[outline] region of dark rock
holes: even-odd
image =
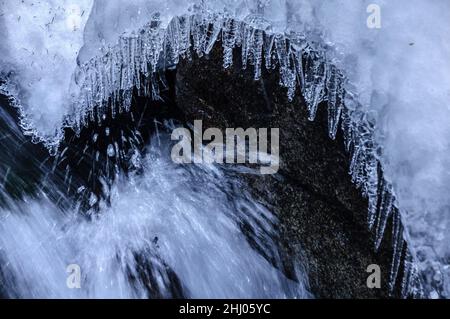
[[[153,131],[155,119],[161,121],[174,118],[187,123],[202,119],[204,127],[280,128],[280,149],[281,163],[279,175],[243,175],[251,192],[274,211],[279,219],[279,230],[286,274],[294,277],[290,268],[291,261],[295,258],[301,259],[308,273],[311,291],[317,298],[389,298],[388,286],[391,258],[391,240],[388,232],[379,253],[374,252],[373,240],[367,225],[367,201],[354,186],[348,173],[349,157],[345,150],[342,137],[339,132],[335,142],[328,137],[325,105],[320,105],[315,122],[307,121],[307,110],[299,93],[292,102],[288,102],[286,90],[279,86],[278,70],[263,70],[262,80],[254,81],[252,68],[242,71],[238,57],[231,69],[222,69],[222,53],[219,42],[208,57],[199,58],[194,56],[191,60],[182,60],[175,71],[167,72],[168,86],[160,103],[134,95],[130,114],[120,114],[113,118],[109,113],[102,123],[92,122],[77,135],[70,129],[65,129],[65,138],[58,153],[67,148],[62,159],[50,158],[42,145],[31,144],[29,137],[23,137],[17,125],[17,113],[4,99],[2,106],[10,115],[0,115],[1,131],[15,136],[0,142],[6,152],[0,166],[4,177],[9,168],[11,174],[4,184],[10,194],[18,193],[16,197],[34,193],[40,185],[47,185],[51,179],[57,187],[46,191],[55,193],[55,199],[76,195],[80,184],[87,187],[82,199],[87,202],[90,192],[102,195],[100,177],[112,177],[114,172],[109,165],[117,165],[121,171],[127,171],[127,162],[109,162],[106,151],[108,145],[121,139],[122,133],[128,138],[138,130],[142,138],[137,145],[143,152]],[[365,271],[370,264],[379,264],[382,272],[382,289],[369,289],[365,283],[369,274]],[[174,279],[174,296],[182,296],[180,284]],[[68,168],[73,177],[68,189],[64,181]],[[93,144],[92,137],[95,132],[99,133],[99,140]],[[106,127],[112,128],[110,137],[103,134]],[[126,152],[133,147],[124,144],[119,147]],[[43,184],[44,172],[53,171]],[[98,150],[101,154],[99,161],[95,160],[95,154]]]
[[[189,122],[203,119],[203,130],[209,127],[228,128],[280,128],[280,152],[281,162],[279,174],[274,176],[254,175],[245,176],[252,192],[273,209],[279,217],[281,238],[284,242],[285,259],[301,256],[306,266],[312,291],[315,296],[321,298],[374,298],[389,297],[388,286],[391,258],[390,239],[388,234],[378,254],[374,252],[372,236],[367,227],[367,201],[352,183],[348,170],[350,162],[344,147],[342,136],[338,135],[335,141],[329,139],[327,131],[326,107],[321,104],[315,122],[307,121],[307,110],[301,96],[297,94],[292,102],[288,101],[285,89],[280,88],[277,69],[270,72],[264,69],[262,79],[254,81],[252,68],[242,71],[239,59],[235,58],[235,66],[223,70],[221,46],[217,44],[208,57],[182,60],[177,68],[176,91],[177,104]],[[370,264],[378,264],[382,271],[382,289],[368,289],[366,281],[369,274],[365,271]],[[240,51],[234,54],[240,58]]]
[[[0,175],[2,179],[0,182],[1,191],[0,192],[0,206],[8,205],[8,198],[3,195],[8,194],[11,199],[22,199],[25,195],[32,196],[39,190],[38,183],[43,177],[43,172],[41,168],[42,162],[49,158],[48,150],[41,145],[33,144],[30,138],[23,135],[22,131],[18,124],[19,120],[17,111],[11,104],[7,97],[0,95],[0,130],[1,134],[0,141],[0,146],[1,150],[0,157]]]

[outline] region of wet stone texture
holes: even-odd
[[[298,91],[292,103],[287,100],[286,90],[279,86],[278,71],[263,70],[261,80],[254,81],[252,66],[245,70],[241,69],[239,51],[235,52],[235,64],[227,70],[222,67],[222,53],[219,41],[208,57],[194,57],[189,60],[181,60],[176,70],[168,71],[166,75],[167,85],[159,102],[140,97],[135,93],[130,114],[122,114],[114,118],[109,115],[100,123],[91,123],[77,135],[70,129],[65,129],[65,138],[58,152],[66,154],[63,158],[55,157],[51,159],[42,144],[32,144],[29,138],[22,135],[17,125],[17,113],[6,98],[0,96],[1,108],[0,126],[9,138],[0,140],[5,152],[0,170],[9,176],[3,185],[6,191],[18,198],[38,192],[41,187],[58,203],[64,198],[82,196],[86,202],[90,191],[102,197],[98,179],[104,176],[112,176],[111,167],[117,167],[126,173],[128,165],[127,156],[117,162],[105,157],[107,146],[122,139],[124,134],[130,141],[137,131],[142,139],[136,143],[144,152],[146,143],[154,132],[155,120],[160,123],[165,119],[174,119],[178,122],[192,124],[194,120],[203,120],[203,130],[209,127],[226,128],[280,128],[280,151],[281,163],[278,175],[245,174],[243,177],[256,198],[267,205],[279,217],[279,228],[280,244],[285,265],[283,271],[289,276],[292,272],[292,260],[298,258],[304,266],[309,278],[310,290],[316,298],[378,298],[389,297],[388,284],[391,260],[391,239],[388,231],[378,254],[374,252],[372,235],[367,228],[367,202],[353,184],[348,173],[349,156],[345,151],[340,131],[335,142],[328,137],[325,105],[320,105],[315,122],[307,121],[307,111]],[[369,289],[366,284],[368,274],[365,269],[371,264],[378,264],[381,269],[381,289]],[[100,133],[97,143],[92,142],[93,133]],[[107,136],[102,135],[106,127],[110,128],[111,134]],[[72,176],[71,183],[67,187],[68,170]],[[80,195],[78,191],[81,184],[87,189]],[[126,150],[132,146],[122,144],[121,148]],[[97,151],[101,159],[95,160]],[[0,196],[0,205],[5,204]],[[44,176],[45,171],[53,173]]]
[[[298,91],[292,103],[288,101],[285,89],[279,87],[278,71],[263,70],[262,80],[254,80],[252,66],[242,72],[239,59],[240,55],[236,51],[234,66],[223,70],[221,46],[217,44],[209,56],[182,60],[177,68],[176,85],[176,101],[187,122],[191,123],[195,120],[203,120],[203,131],[209,127],[228,128],[280,128],[280,169],[277,175],[261,175],[249,174],[245,177],[253,193],[279,216],[280,235],[283,242],[284,258],[299,257],[306,268],[312,293],[318,298],[378,298],[389,297],[388,285],[391,257],[391,246],[390,233],[386,235],[379,253],[374,252],[372,234],[367,230],[367,201],[354,186],[348,173],[349,161],[340,131],[335,142],[328,137],[326,106],[320,105],[316,120],[310,123],[307,118],[307,110]],[[369,275],[366,270],[370,264],[378,264],[381,269],[381,289],[368,289],[366,282]]]

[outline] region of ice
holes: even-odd
[[[2,40],[0,47],[0,73],[3,79],[7,74],[11,81],[7,89],[20,100],[26,114],[23,127],[31,131],[37,130],[44,136],[53,137],[60,128],[70,103],[70,93],[74,83],[72,77],[76,67],[76,60],[83,43],[83,33],[93,0],[83,0],[79,1],[61,0],[38,1],[34,0],[12,1],[1,0],[0,5],[0,32]]]
[[[377,123],[374,132],[375,140],[382,148],[382,152],[375,152],[381,160],[385,177],[391,182],[408,236],[408,246],[412,253],[426,251],[418,269],[426,273],[436,271],[431,265],[437,261],[437,270],[448,282],[449,278],[445,270],[449,254],[448,241],[450,202],[450,163],[449,159],[450,147],[448,140],[450,132],[450,79],[449,66],[450,45],[447,39],[450,28],[450,3],[446,1],[433,1],[416,0],[412,1],[363,1],[357,2],[329,1],[316,4],[311,1],[297,1],[304,7],[312,10],[298,10],[298,20],[304,23],[309,19],[311,24],[320,26],[328,42],[332,43],[337,54],[334,58],[349,80],[347,89],[355,94],[359,103],[374,114]],[[370,29],[365,26],[366,9],[369,4],[379,4],[381,11],[381,29]],[[431,281],[425,286],[439,286],[438,294],[449,298],[450,292],[444,284]],[[431,246],[432,250],[425,249]]]
[[[329,71],[327,79],[328,103],[328,122],[329,134],[330,138],[335,139],[339,125],[341,116],[342,109],[344,108],[344,104],[345,94],[343,87],[344,83],[344,78],[336,67],[332,66]]]
[[[394,284],[397,277],[398,273],[401,263],[401,259],[404,247],[403,231],[403,227],[401,223],[400,216],[398,213],[393,213],[393,220],[392,235],[394,244],[393,247],[393,258],[391,266],[390,275],[390,289],[392,292],[395,288]]]
[[[233,50],[237,45],[237,44],[241,42],[239,29],[241,28],[241,23],[233,18],[225,17],[224,22],[224,26],[222,30],[222,42],[224,53],[223,52],[224,58],[224,65],[223,63],[224,68],[230,67],[233,63]]]
[[[388,218],[394,218],[394,257],[391,276],[396,280],[403,237],[407,238],[411,262],[418,262],[420,272],[442,274],[444,283],[426,282],[426,287],[437,287],[439,296],[450,297],[450,278],[448,271],[450,213],[450,142],[450,107],[449,40],[450,2],[445,0],[353,1],[271,0],[147,1],[141,0],[125,1],[85,0],[78,3],[80,9],[71,7],[70,1],[48,2],[29,1],[13,4],[2,1],[0,23],[5,31],[5,41],[0,44],[1,75],[9,74],[7,85],[2,88],[15,97],[23,112],[22,128],[38,140],[44,138],[51,147],[57,147],[62,123],[78,128],[85,124],[87,117],[93,117],[95,108],[101,110],[108,98],[112,99],[114,112],[127,111],[131,101],[130,89],[135,85],[143,95],[158,98],[158,86],[152,74],[160,68],[174,67],[181,57],[188,56],[191,47],[200,56],[208,54],[216,40],[221,38],[224,51],[224,67],[230,67],[233,61],[233,47],[241,46],[243,67],[252,67],[255,79],[259,79],[263,66],[272,71],[277,66],[280,73],[280,85],[286,88],[290,99],[300,90],[307,104],[310,119],[314,120],[319,103],[327,102],[329,134],[334,139],[341,126],[346,146],[352,157],[350,172],[352,179],[369,200],[368,225],[376,234],[375,247],[379,246],[385,232]],[[368,5],[380,5],[381,29],[367,28]]]

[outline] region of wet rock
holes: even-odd
[[[1,189],[0,194],[0,206],[7,205],[10,199],[22,199],[24,195],[32,196],[39,191],[38,183],[43,177],[43,173],[40,167],[49,156],[48,151],[41,145],[37,145],[32,143],[30,138],[23,135],[22,131],[18,124],[19,121],[17,111],[11,104],[8,98],[0,94],[0,146],[1,150],[0,157],[0,185]],[[9,197],[5,196],[5,193],[9,195]]]
[[[320,105],[315,122],[307,121],[307,110],[298,91],[292,103],[288,101],[286,91],[279,86],[278,72],[264,70],[261,80],[254,81],[252,68],[242,71],[238,51],[233,66],[223,70],[221,49],[219,42],[208,57],[194,57],[190,60],[182,60],[175,71],[166,72],[168,85],[162,101],[152,101],[134,94],[131,112],[113,117],[109,114],[101,123],[92,122],[77,135],[70,129],[65,129],[65,137],[58,154],[64,153],[63,157],[50,158],[44,146],[32,144],[29,137],[23,137],[17,125],[17,115],[4,98],[2,107],[9,115],[1,115],[2,131],[15,136],[1,141],[8,153],[4,155],[1,168],[4,177],[9,168],[10,174],[4,185],[11,194],[17,189],[17,197],[36,192],[37,185],[48,185],[49,178],[54,181],[55,191],[49,188],[48,193],[55,193],[55,201],[80,192],[87,203],[92,193],[105,197],[100,177],[113,177],[116,168],[126,172],[133,154],[128,152],[136,147],[144,153],[146,143],[154,132],[155,122],[174,118],[182,122],[191,123],[195,120],[203,120],[204,129],[209,127],[226,128],[280,128],[280,147],[281,165],[278,175],[260,175],[248,174],[243,176],[252,193],[275,212],[279,219],[279,229],[285,267],[284,271],[295,280],[292,267],[292,259],[299,258],[304,265],[309,278],[310,289],[316,298],[380,298],[389,297],[388,286],[391,263],[391,240],[388,232],[378,253],[374,252],[372,236],[367,227],[367,202],[352,183],[348,172],[349,156],[345,151],[340,131],[335,142],[328,137],[325,105]],[[372,264],[378,264],[381,268],[381,289],[368,289],[366,282],[368,275],[366,268]],[[125,155],[115,160],[117,156],[108,156],[108,146],[117,143]],[[138,131],[140,138],[133,145],[121,142],[130,140]],[[68,167],[72,178],[68,188],[66,181]],[[44,172],[53,171],[43,184]],[[107,126],[110,134],[104,134]]]
[[[325,105],[320,105],[316,121],[307,121],[307,109],[298,91],[292,103],[288,101],[286,91],[279,86],[278,71],[269,72],[264,69],[262,79],[254,81],[252,68],[242,71],[239,59],[241,52],[235,52],[234,66],[228,69],[222,68],[222,48],[217,44],[209,56],[182,60],[178,66],[176,80],[176,101],[187,122],[203,119],[203,130],[209,127],[226,128],[280,128],[280,151],[281,163],[278,175],[245,175],[253,193],[279,216],[285,260],[300,257],[307,270],[311,290],[317,298],[376,298],[389,297],[388,286],[391,258],[391,240],[388,233],[378,254],[374,252],[372,236],[367,227],[367,201],[354,186],[348,173],[349,157],[345,150],[342,137],[339,133],[335,142],[328,137]],[[366,282],[369,275],[366,270],[370,264],[377,264],[381,267],[382,289],[369,289]]]

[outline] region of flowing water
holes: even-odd
[[[224,51],[224,68],[230,67],[233,61],[233,49],[240,46],[242,65],[253,67],[255,79],[261,77],[261,67],[271,70],[278,64],[280,73],[280,85],[286,88],[290,98],[300,89],[313,120],[320,102],[328,102],[329,134],[332,139],[341,128],[353,160],[350,170],[354,182],[369,199],[368,226],[376,232],[376,247],[380,245],[390,218],[394,218],[393,263],[390,281],[395,282],[401,262],[403,239],[407,240],[409,252],[404,265],[407,273],[420,271],[426,294],[431,297],[450,297],[449,202],[450,169],[449,154],[450,85],[449,62],[450,46],[448,42],[450,2],[446,0],[351,1],[273,0],[81,0],[75,4],[70,0],[26,1],[0,1],[0,79],[0,93],[12,97],[21,114],[21,131],[55,151],[63,140],[63,126],[70,126],[77,131],[88,123],[87,119],[107,101],[122,100],[117,106],[117,112],[127,112],[131,102],[131,90],[136,87],[146,97],[159,98],[153,77],[158,70],[175,67],[180,58],[187,57],[191,51],[200,56],[207,55],[219,38]],[[26,228],[28,218],[36,218],[52,229],[77,229],[92,224],[84,222],[72,224],[65,220],[76,213],[57,213],[45,198],[28,200],[28,204],[10,203],[3,215],[23,216],[16,223],[23,223],[24,233],[50,233],[36,226]],[[121,191],[95,222],[107,224],[106,212],[125,199]],[[373,7],[378,8],[380,26],[373,29],[368,23]],[[63,251],[78,250],[75,237],[62,240]],[[120,177],[115,189],[127,189],[128,182]],[[179,282],[172,291],[190,290]],[[2,239],[7,247],[13,247],[12,240]],[[149,171],[138,178],[142,183]],[[379,175],[378,166],[381,162],[383,174]],[[379,207],[381,198],[390,198]],[[8,261],[11,269],[17,269],[13,262]],[[172,277],[174,265],[166,276]],[[37,247],[45,247],[38,239]],[[8,232],[18,233],[13,227]]]
[[[156,136],[151,140],[147,156],[139,159],[140,170],[125,176],[119,173],[113,185],[108,191],[109,201],[99,200],[99,209],[84,216],[74,209],[62,209],[53,203],[43,192],[36,198],[20,201],[8,200],[9,209],[2,209],[0,216],[0,251],[2,292],[5,297],[47,298],[166,298],[175,297],[208,298],[302,298],[310,296],[306,288],[306,277],[298,265],[290,280],[284,275],[277,239],[277,219],[271,211],[255,200],[245,190],[245,186],[239,177],[240,168],[231,169],[212,165],[175,165],[170,158],[171,140],[166,134]],[[71,289],[68,280],[71,274],[67,272],[75,264],[81,272],[80,288]],[[91,205],[99,199],[91,198]]]

